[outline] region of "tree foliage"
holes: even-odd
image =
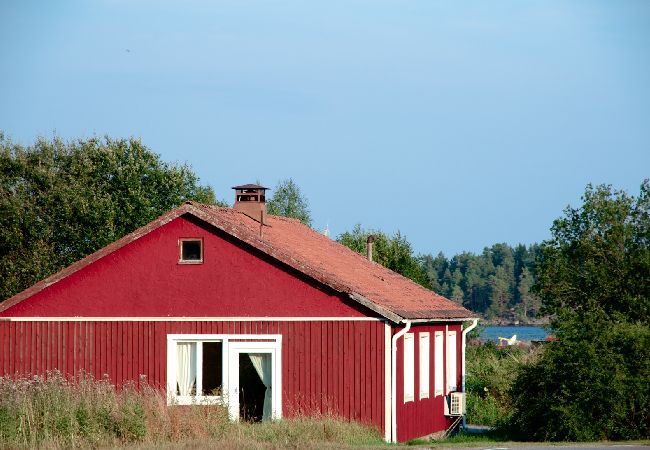
[[[151,221],[160,215],[190,199],[206,203],[215,203],[214,193],[210,187],[200,185],[197,177],[189,166],[165,163],[137,139],[93,138],[69,142],[56,138],[51,140],[39,139],[32,145],[26,147],[13,143],[0,133],[0,299],[5,299],[47,276]]]
[[[470,310],[483,314],[491,319],[521,320],[526,321],[537,316],[541,306],[541,300],[532,290],[535,277],[535,262],[539,247],[535,244],[527,246],[521,244],[513,248],[503,242],[486,248],[478,255],[468,252],[463,252],[448,259],[440,252],[435,258],[431,255],[420,256],[420,264],[427,275],[434,291],[461,304]]]
[[[543,244],[540,261],[538,293],[543,297],[545,312],[557,314],[567,310],[579,316],[597,309],[601,310],[613,319],[640,320],[647,323],[650,316],[650,304],[648,300],[650,293],[650,185],[647,179],[642,183],[639,197],[631,196],[622,191],[613,191],[611,186],[588,187],[583,197],[583,205],[579,208],[566,207],[564,216],[555,221],[551,230],[553,238]]]
[[[587,187],[580,208],[566,207],[563,216],[555,221],[552,228],[552,238],[542,244],[536,290],[543,299],[545,311],[553,315],[552,330],[559,340],[550,344],[538,362],[522,369],[513,387],[512,393],[515,409],[511,423],[513,432],[519,436],[544,440],[646,439],[650,434],[650,327],[648,315],[650,307],[650,185],[646,179],[641,186],[640,195],[635,197],[607,186]]]
[[[390,236],[381,231],[375,230],[364,230],[358,223],[351,232],[345,232],[338,236],[337,241],[342,244],[359,253],[366,255],[367,251],[367,239],[369,235],[375,235],[375,240],[373,246],[373,260],[378,263],[406,277],[427,288],[431,288],[430,282],[419,261],[413,254],[412,246],[402,234],[398,231],[394,235]]]
[[[309,203],[306,197],[302,194],[300,188],[290,177],[289,179],[279,181],[275,189],[271,198],[267,203],[267,209],[268,213],[297,219],[307,226],[311,226],[311,214],[309,208]]]

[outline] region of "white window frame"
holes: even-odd
[[[444,349],[444,336],[442,331],[435,331],[434,334],[434,396],[444,395],[444,359],[443,355]]]
[[[272,366],[274,371],[273,386],[273,418],[281,418],[282,406],[281,399],[282,387],[281,370],[281,349],[282,335],[226,334],[167,334],[167,405],[224,404],[229,395],[234,395],[229,390],[230,376],[235,367],[231,367],[231,353],[242,352],[249,352],[253,353],[257,351],[273,353],[274,357]],[[205,342],[222,342],[222,396],[206,396],[202,395],[186,396],[176,395],[177,373],[177,343],[202,343]],[[197,345],[197,387],[196,392],[200,392],[200,384],[202,356],[201,345]],[[238,420],[238,411],[230,410],[232,420]]]
[[[178,240],[179,244],[179,257],[178,264],[203,264],[204,256],[204,243],[203,238],[181,238]],[[196,260],[189,260],[183,259],[183,246],[184,242],[194,242],[197,241],[200,243],[200,259]]]
[[[414,388],[415,390],[415,360],[414,353],[415,349],[414,342],[414,333],[406,333],[404,336],[404,341],[403,345],[404,349],[404,357],[403,361],[404,369],[404,403],[411,401],[414,401],[415,397]]]
[[[447,331],[447,393],[457,391],[457,346],[456,331]]]
[[[272,399],[271,412],[271,417],[273,420],[282,418],[282,390],[281,344],[281,340],[274,342],[257,342],[253,341],[243,342],[239,341],[229,343],[228,350],[230,360],[229,369],[229,387],[227,391],[229,397],[228,401],[229,415],[232,420],[239,420],[239,382],[238,363],[240,354],[255,353],[265,353],[270,355],[272,363],[272,382],[271,395]]]
[[[430,384],[430,332],[423,332],[419,334],[419,399],[429,398]]]

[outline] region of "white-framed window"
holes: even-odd
[[[203,240],[200,238],[181,238],[179,241],[179,264],[199,264],[203,263]]]
[[[429,375],[430,357],[430,334],[427,332],[419,333],[419,399],[429,398],[430,374]]]
[[[456,331],[448,331],[447,336],[447,393],[452,392],[457,390],[457,356],[456,335]]]
[[[443,356],[444,346],[444,337],[442,331],[436,331],[434,334],[434,396],[443,395],[444,391],[444,360]]]
[[[240,374],[242,358],[250,363],[248,367],[252,367],[265,389],[260,400],[263,407],[263,420],[282,418],[282,334],[167,334],[167,401],[169,405],[206,404],[226,404],[232,420],[240,420]]]
[[[415,376],[414,345],[414,337],[413,333],[406,333],[404,336],[404,402],[414,401],[414,381]]]

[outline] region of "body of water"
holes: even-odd
[[[516,334],[518,341],[526,342],[544,340],[548,335],[547,331],[544,328],[536,326],[486,326],[482,331],[480,335],[480,340],[498,342],[498,337],[509,338]]]

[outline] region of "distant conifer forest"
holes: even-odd
[[[495,322],[528,323],[540,321],[541,299],[534,293],[533,286],[536,282],[535,262],[539,252],[538,244],[526,245],[520,244],[514,247],[504,243],[500,243],[485,248],[481,254],[463,252],[448,259],[441,252],[437,256],[427,255],[418,257],[421,267],[434,291]]]
[[[391,235],[376,229],[365,230],[357,224],[352,231],[342,233],[337,237],[337,241],[353,250],[365,255],[367,250],[367,237],[371,235],[375,236],[373,247],[373,260],[454,301],[496,323],[535,323],[544,319],[540,317],[541,299],[534,293],[533,286],[536,282],[535,273],[535,263],[540,253],[539,244],[511,246],[505,243],[499,243],[485,248],[481,254],[463,252],[448,259],[442,252],[435,256],[428,254],[415,256],[410,243],[399,231]]]

